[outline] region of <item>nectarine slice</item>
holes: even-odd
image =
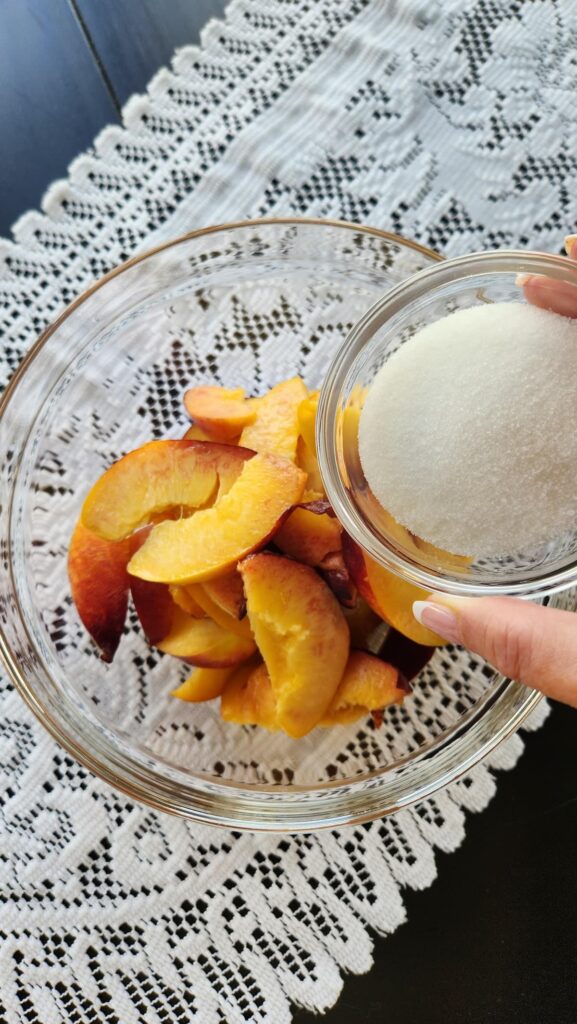
[[[355,720],[374,710],[381,710],[393,703],[401,703],[411,689],[404,681],[395,667],[368,653],[360,651],[351,651],[343,676],[329,709],[322,722],[324,726],[347,723]]]
[[[203,586],[208,595],[223,611],[239,620],[243,619],[246,614],[246,600],[241,576],[236,569],[233,571],[204,582]]]
[[[149,643],[155,647],[170,631],[173,619],[175,605],[167,585],[143,580],[136,577],[129,577],[132,600],[144,633]]]
[[[227,680],[221,695],[220,714],[224,720],[240,724],[261,726],[270,730],[279,730],[276,701],[265,664],[256,666],[248,664],[240,666]]]
[[[316,454],[315,422],[320,391],[312,391],[300,404],[298,410],[299,432],[308,448],[311,452]]]
[[[82,623],[100,650],[103,662],[111,662],[117,649],[123,630],[127,612],[130,578],[127,572],[127,565],[133,550],[131,539],[116,542],[105,540],[90,531],[78,520],[71,539],[68,556],[68,571],[73,600]]]
[[[177,606],[175,606],[171,630],[157,646],[162,652],[184,659],[194,665],[217,668],[235,665],[247,659],[255,650],[254,642],[246,640],[228,632],[212,620],[207,618],[199,619],[189,616]]]
[[[196,424],[192,424],[186,431],[183,436],[183,440],[196,440],[209,442],[214,441],[213,437]]]
[[[245,426],[254,422],[256,415],[254,403],[246,402],[244,389],[227,389],[216,386],[201,386],[191,388],[185,393],[184,404],[189,415],[201,428],[218,441],[228,441],[238,437]]]
[[[326,513],[318,514],[304,507],[297,507],[287,518],[274,535],[274,543],[282,552],[307,565],[316,566],[328,555],[341,547],[341,528],[336,518]]]
[[[248,615],[258,647],[267,666],[277,704],[279,727],[295,738],[302,736],[316,725],[327,711],[342,676],[349,652],[349,631],[336,598],[312,568],[278,555],[262,552],[245,559],[239,566],[245,588]]]
[[[256,420],[244,428],[240,437],[240,444],[256,451],[277,454],[294,461],[296,457],[297,443],[299,435],[298,410],[301,401],[307,397],[306,387],[300,378],[296,377],[277,384],[265,395],[255,400]]]
[[[186,586],[175,584],[170,584],[168,589],[174,603],[185,612],[195,618],[203,618],[207,615],[204,610],[195,599]],[[166,584],[157,584],[163,586]]]
[[[211,700],[221,695],[228,679],[235,667],[219,668],[211,668],[197,667],[187,679],[178,687],[172,691],[171,695],[181,700],[189,702],[202,702]]]
[[[351,637],[351,647],[359,649],[366,648],[377,626],[382,625],[382,620],[363,598],[358,597],[355,606],[351,608],[344,607],[343,612],[348,625]],[[396,664],[392,658],[386,658],[389,660]]]
[[[310,450],[301,435],[298,440],[297,447],[296,463],[307,475],[307,488],[321,495],[324,495],[324,487],[319,467],[317,458],[314,452]]]
[[[129,563],[129,573],[160,582],[186,583],[203,581],[219,575],[230,569],[244,556],[258,547],[264,545],[288,510],[299,501],[304,489],[306,478],[304,473],[287,460],[268,454],[259,454],[245,462],[241,474],[227,493],[212,507],[180,521],[166,521],[154,527],[148,539]]]
[[[321,575],[341,604],[347,608],[355,607],[357,600],[357,589],[344,560],[343,553],[341,548],[326,555],[317,567]]]
[[[395,665],[405,678],[409,682],[420,673],[435,653],[436,648],[418,643],[408,638],[393,627],[390,627],[384,640],[378,650],[378,657]]]
[[[370,557],[343,531],[343,552],[346,564],[360,594],[379,616],[406,636],[418,643],[428,646],[440,646],[446,643],[441,637],[419,624],[412,614],[413,601],[426,599],[429,593],[405,581],[390,572]]]
[[[204,613],[224,629],[249,641],[253,639],[250,623],[246,617],[241,620],[227,613],[210,597],[203,584],[189,584],[186,589],[192,597],[204,611]]]
[[[151,521],[158,513],[176,506],[195,508],[207,501],[216,488],[217,476],[213,464],[199,457],[198,442],[177,440],[150,442],[129,453],[111,465],[93,486],[84,502],[81,517],[84,526],[105,539],[120,540]]]

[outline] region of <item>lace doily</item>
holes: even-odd
[[[556,250],[565,231],[577,222],[576,159],[565,143],[575,119],[577,12],[570,0],[501,0],[376,3],[365,0],[233,0],[225,22],[210,23],[201,47],[178,52],[173,71],[159,72],[145,97],[132,98],[125,111],[125,128],[108,128],[45,198],[44,214],[29,213],[15,227],[15,242],[0,242],[3,348],[0,379],[4,382],[41,329],[88,283],[137,250],[201,225],[280,212],[364,221],[413,237],[449,254],[508,244]],[[435,849],[454,850],[464,838],[466,812],[483,810],[496,788],[494,769],[512,768],[524,745],[517,735],[451,789],[389,819],[331,835],[288,837],[240,835],[209,830],[135,806],[89,775],[50,740],[2,676],[0,683],[1,847],[0,1022],[54,1024],[117,1019],[126,1024],[149,1022],[289,1022],[291,1002],[321,1011],[334,1003],[342,986],[341,971],[363,972],[371,968],[371,931],[390,933],[404,918],[402,887],[423,888],[435,878]],[[544,703],[527,728],[538,726],[547,712]]]

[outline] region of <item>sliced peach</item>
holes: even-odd
[[[71,539],[68,556],[68,571],[73,600],[82,623],[100,650],[103,661],[111,662],[117,649],[123,630],[127,612],[130,578],[127,572],[127,565],[133,550],[131,539],[115,542],[105,540],[90,531],[78,520]]]
[[[195,599],[186,586],[171,584],[168,588],[172,599],[176,605],[188,614],[195,618],[203,618],[207,616],[204,610]],[[163,586],[166,584],[157,584]]]
[[[229,441],[239,436],[243,428],[254,422],[257,413],[254,404],[246,401],[244,389],[227,389],[216,386],[201,386],[189,389],[184,395],[184,403],[188,413],[198,426],[218,441]]]
[[[394,703],[402,703],[410,689],[404,681],[395,667],[368,653],[360,651],[351,651],[343,676],[332,702],[321,724],[327,726],[351,722],[374,710],[381,710]]]
[[[228,632],[212,620],[207,618],[200,619],[191,617],[175,605],[171,630],[158,646],[162,652],[184,659],[194,665],[217,668],[235,665],[249,657],[255,650],[255,644]]]
[[[366,649],[371,637],[378,625],[382,624],[382,620],[366,602],[363,598],[358,597],[355,606],[350,608],[344,607],[343,612],[348,625],[351,637],[351,646],[358,649]],[[392,662],[396,664],[393,658],[387,658]]]
[[[81,516],[83,525],[105,539],[118,540],[163,514],[177,508],[186,512],[206,503],[216,491],[217,477],[220,481],[220,491],[229,488],[241,472],[245,462],[255,454],[239,447],[198,441],[174,440],[170,441],[154,441],[144,445],[120,459],[105,472],[91,489],[83,505]]]
[[[341,528],[336,518],[326,512],[318,514],[310,507],[297,507],[287,518],[274,535],[274,543],[282,552],[307,565],[316,566],[330,553],[341,548]]]
[[[428,646],[439,646],[447,643],[443,639],[418,623],[412,612],[413,601],[426,599],[427,592],[403,580],[387,570],[369,556],[343,530],[343,552],[346,564],[360,594],[378,615],[406,636],[418,643]]]
[[[307,475],[307,488],[321,495],[325,493],[316,455],[307,446],[302,437],[298,437],[296,463]]]
[[[315,423],[320,391],[313,391],[299,404],[298,411],[299,431],[305,443],[311,452],[316,453]]]
[[[378,650],[378,656],[382,659],[391,663],[397,667],[407,681],[409,682],[421,672],[435,652],[436,648],[432,646],[427,646],[410,639],[391,626]]]
[[[143,580],[133,576],[129,577],[132,600],[146,638],[151,645],[157,645],[163,638],[169,634],[172,624],[175,606],[167,585]]]
[[[256,417],[255,421],[244,428],[240,437],[239,444],[256,451],[276,454],[295,461],[299,434],[298,409],[302,400],[307,397],[306,387],[300,378],[296,377],[277,384],[265,395],[255,401]]]
[[[241,576],[236,569],[229,573],[204,582],[203,586],[208,595],[223,611],[239,620],[243,619],[246,614],[246,600]]]
[[[239,566],[245,589],[248,615],[258,647],[267,666],[277,704],[279,726],[294,738],[305,735],[326,713],[342,676],[349,652],[349,631],[337,601],[330,590],[313,569],[279,555],[261,552],[245,559]]]
[[[241,474],[227,493],[211,508],[200,511],[185,520],[164,522],[154,527],[148,539],[129,563],[129,573],[160,582],[184,583],[205,581],[224,573],[248,553],[265,544],[289,509],[301,499],[306,480],[305,474],[287,460],[268,454],[258,454],[244,463]]]
[[[189,584],[186,590],[204,611],[204,613],[224,629],[248,641],[253,639],[250,623],[246,617],[240,620],[224,611],[210,596],[206,590],[204,584]]]
[[[347,608],[354,608],[357,601],[357,588],[345,563],[342,550],[338,550],[327,554],[317,567],[321,575],[342,605]]]
[[[171,695],[181,700],[189,702],[201,702],[211,700],[221,695],[226,683],[234,669],[233,667],[221,668],[213,668],[197,667],[187,679],[178,687],[172,691]]]
[[[220,713],[223,720],[248,725],[258,725],[271,730],[279,729],[276,701],[266,666],[262,664],[256,666],[250,664],[241,666],[230,676],[225,685],[221,696]]]
[[[214,441],[213,437],[196,424],[192,424],[186,431],[183,436],[183,440],[191,440],[208,441],[206,442]]]

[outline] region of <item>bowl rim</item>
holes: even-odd
[[[383,782],[391,773],[391,767],[359,774],[348,779],[327,780],[310,786],[286,786],[241,784],[225,779],[203,780],[200,774],[194,776],[194,791],[187,787],[187,802],[182,800],[183,786],[163,778],[156,772],[144,776],[141,764],[118,764],[126,758],[120,757],[111,762],[78,741],[78,736],[53,716],[24,677],[4,630],[0,624],[0,655],[10,678],[28,706],[44,727],[65,750],[92,773],[132,799],[161,811],[177,814],[199,822],[227,828],[282,832],[306,832],[369,821],[409,805],[430,795],[468,771],[520,725],[541,699],[542,695],[501,677],[485,698],[471,709],[470,719],[482,718],[485,705],[508,699],[512,712],[503,724],[456,765],[452,763],[429,782],[396,799],[383,800]],[[207,226],[170,239],[127,260],[93,283],[68,304],[29,349],[0,397],[0,419],[4,415],[28,369],[53,334],[85,301],[121,273],[163,251],[197,238],[229,230],[279,225],[344,229],[392,242],[425,255],[437,264],[445,259],[432,249],[392,232],[346,221],[322,218],[270,217],[243,220]],[[422,762],[442,752],[443,737],[424,747],[411,762],[417,768]],[[466,731],[460,720],[443,736]],[[304,793],[315,799],[299,804]],[[367,791],[360,784],[368,782],[371,788]]]
[[[357,543],[373,558],[390,571],[422,589],[460,596],[516,596],[522,598],[542,599],[563,592],[577,584],[577,559],[572,565],[512,583],[475,583],[441,568],[435,571],[415,557],[406,557],[369,529],[341,474],[337,431],[336,427],[343,386],[358,360],[378,329],[407,305],[451,280],[451,274],[456,271],[454,281],[496,272],[541,274],[572,271],[574,284],[577,264],[565,256],[513,249],[498,249],[493,251],[475,252],[444,260],[422,270],[394,287],[377,300],[355,324],[334,356],[322,386],[319,399],[316,426],[317,451],[320,470],[328,497],[340,522]]]

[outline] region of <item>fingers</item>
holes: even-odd
[[[415,602],[414,613],[419,622],[452,642],[461,644],[482,656],[503,674],[536,688],[548,696],[577,707],[577,616],[573,613],[547,608],[513,598],[487,598],[465,599],[435,595],[424,602]]]
[[[517,284],[522,286],[525,297],[529,303],[540,308],[554,312],[567,317],[577,318],[577,287],[566,282],[539,275],[518,275]]]
[[[517,283],[523,290],[525,297],[529,303],[537,307],[554,312],[567,317],[577,318],[577,287],[567,282],[558,281],[541,275],[520,274],[517,278]],[[570,235],[565,238],[565,249],[568,256],[572,259],[577,260],[577,235]]]

